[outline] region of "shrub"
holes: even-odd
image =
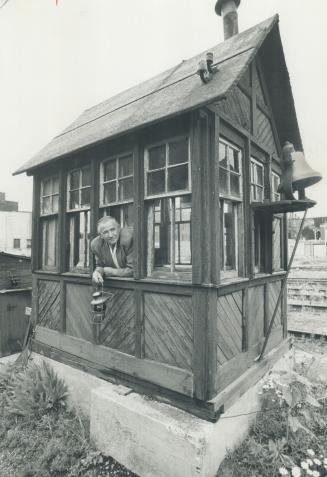
[[[64,382],[55,372],[51,366],[43,360],[40,365],[32,363],[25,370],[13,375],[7,380],[6,399],[6,407],[9,413],[22,416],[35,416],[39,417],[52,410],[57,410],[60,408],[65,407],[68,394],[68,388]]]

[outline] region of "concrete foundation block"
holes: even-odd
[[[109,388],[105,386],[92,390],[91,419],[91,435],[98,449],[104,453],[110,455],[128,468],[142,477],[214,477],[217,472],[219,465],[225,456],[227,449],[235,447],[247,433],[255,414],[241,415],[259,409],[258,400],[258,391],[256,386],[242,396],[235,405],[228,410],[217,423],[207,422],[169,405],[155,401],[135,393],[124,395],[116,393],[114,387]]]

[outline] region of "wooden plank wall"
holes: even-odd
[[[262,347],[266,330],[273,313],[281,286],[281,281],[277,280],[263,285],[251,286],[240,291],[217,297],[217,361],[218,365],[217,376],[217,388],[219,393],[252,366]],[[280,343],[283,339],[283,319],[282,306],[280,305],[275,324],[268,342],[267,352]]]
[[[192,317],[192,302],[191,297],[184,297],[150,293],[144,293],[145,335],[145,357],[149,359],[186,369],[192,369],[193,331],[193,324],[190,318]]]
[[[15,291],[0,294],[0,357],[8,355],[16,352],[21,351],[27,324],[27,320],[25,314],[25,307],[31,307],[31,291]]]
[[[38,280],[38,323],[45,327],[56,330],[61,330],[60,300],[60,281],[54,281]]]
[[[251,130],[251,101],[247,95],[239,88],[235,86],[227,96],[226,99],[217,103],[218,110],[220,111],[229,117],[239,125],[245,129],[249,131]]]
[[[13,288],[11,278],[17,279],[17,288],[21,288],[32,287],[31,259],[21,258],[17,255],[16,257],[0,253],[0,289],[9,289]]]

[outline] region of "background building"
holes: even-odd
[[[5,193],[0,192],[0,251],[4,251],[6,252],[29,256],[31,255],[31,212],[22,211],[18,211],[18,202],[12,201],[7,201],[5,198]]]

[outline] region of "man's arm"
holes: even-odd
[[[97,253],[97,250],[96,245],[94,240],[93,239],[90,245],[91,252],[92,252],[95,258],[96,266],[95,270],[94,270],[92,275],[92,279],[95,284],[102,284],[103,282],[104,268],[104,264],[99,257]]]

